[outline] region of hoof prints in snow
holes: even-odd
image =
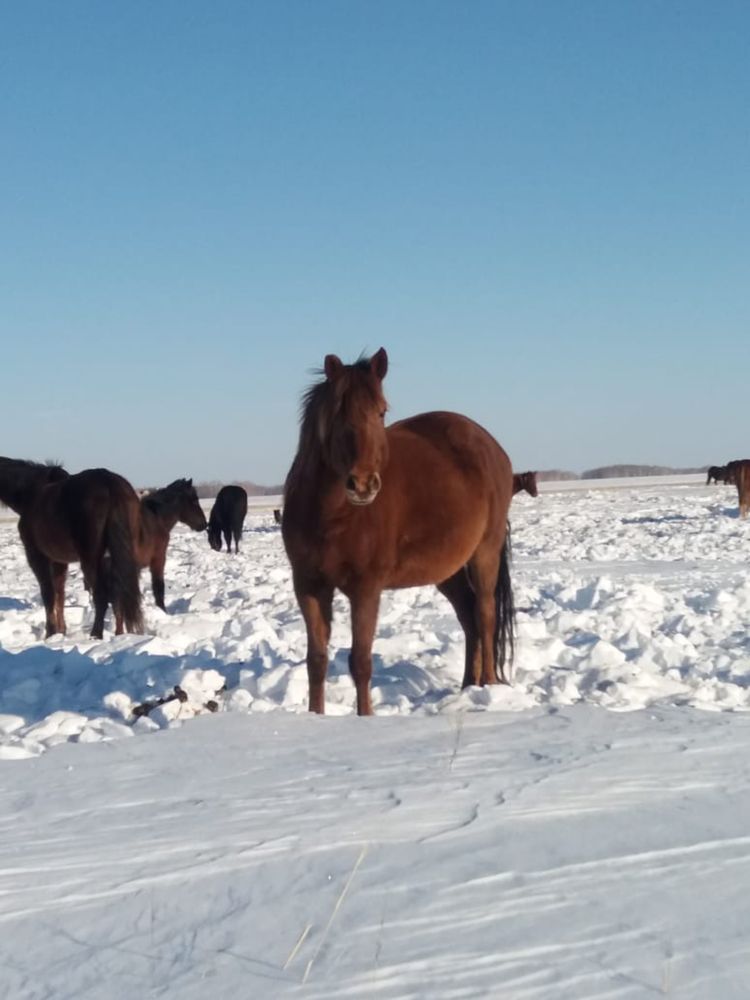
[[[661,703],[719,710],[750,708],[750,523],[738,521],[717,488],[640,486],[627,491],[546,494],[536,500],[520,496],[513,501],[514,555],[513,580],[519,620],[514,686],[459,691],[463,668],[463,635],[448,604],[431,588],[387,593],[383,598],[374,653],[373,700],[377,715],[523,709],[586,702],[621,712]],[[60,742],[117,739],[173,726],[209,710],[255,712],[307,710],[306,641],[278,528],[270,526],[271,512],[250,516],[239,556],[213,553],[201,536],[179,526],[173,534],[166,571],[168,616],[154,608],[143,573],[148,635],[90,640],[87,635],[92,614],[77,566],[71,569],[67,598],[68,637],[43,641],[43,614],[36,583],[27,565],[14,524],[0,526],[0,757],[15,758],[35,755]],[[327,693],[328,714],[352,714],[356,702],[347,664],[350,639],[347,602],[336,600]],[[169,698],[178,686],[185,696]]]

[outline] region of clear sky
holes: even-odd
[[[583,468],[614,462],[701,464],[750,455],[750,5],[744,0],[549,0],[200,1],[25,0],[0,9],[0,454],[63,460],[71,471],[104,464],[139,483],[162,484],[178,476],[280,482],[296,446],[299,395],[328,351],[349,360],[385,345],[392,362],[386,385],[393,420],[428,408],[456,409],[484,423],[506,447],[516,468]]]

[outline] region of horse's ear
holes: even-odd
[[[193,485],[193,481],[192,477],[187,480],[187,484],[190,489]]]
[[[343,364],[339,357],[332,354],[330,354],[325,357],[323,369],[327,379],[332,382],[334,380],[340,375],[343,370]]]
[[[372,357],[370,360],[371,371],[382,381],[386,376],[388,368],[388,358],[386,350],[381,347]]]

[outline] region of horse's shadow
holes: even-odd
[[[0,612],[3,612],[17,610],[28,610],[33,607],[32,603],[26,600],[7,597],[0,597]]]

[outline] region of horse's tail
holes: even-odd
[[[495,591],[496,614],[495,619],[495,646],[497,654],[496,659],[497,664],[496,675],[501,682],[510,683],[515,641],[515,613],[510,574],[511,548],[511,526],[508,522],[505,540],[501,552],[500,566]]]
[[[114,497],[104,529],[104,553],[108,553],[107,565],[102,567],[107,574],[110,598],[114,610],[122,616],[127,632],[142,633],[144,629],[140,583],[140,572],[135,552],[135,542],[128,503]]]

